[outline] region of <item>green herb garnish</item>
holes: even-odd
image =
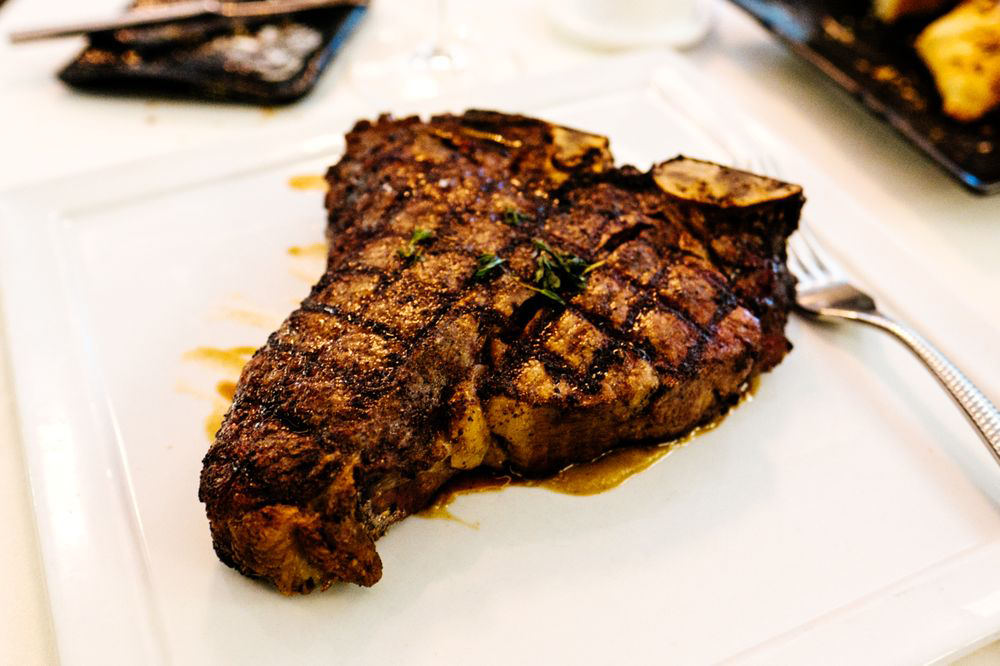
[[[504,210],[504,221],[507,225],[518,227],[522,226],[525,222],[531,220],[531,216],[512,207],[509,207]]]
[[[566,302],[560,292],[577,292],[585,287],[588,274],[606,262],[601,261],[590,264],[578,256],[568,253],[561,253],[554,250],[541,239],[533,239],[537,267],[533,276],[533,285],[515,278],[518,284],[564,306]],[[502,271],[506,260],[493,253],[483,253],[478,258],[473,280],[486,280],[497,272]]]
[[[474,279],[479,280],[486,280],[496,271],[502,270],[502,265],[507,261],[491,253],[484,253],[478,257],[477,264],[477,269],[474,275]]]
[[[397,251],[398,256],[405,261],[422,261],[423,247],[420,245],[434,236],[432,231],[419,228],[415,228],[412,233],[411,237],[406,245]]]
[[[537,291],[551,298],[547,292],[568,291],[580,291],[586,286],[587,276],[592,271],[605,263],[604,261],[588,264],[584,259],[569,253],[563,253],[553,250],[545,241],[536,238],[532,241],[536,251],[536,270],[533,277],[535,283],[538,287]],[[559,302],[563,302],[560,297]]]
[[[521,286],[540,294],[564,306],[566,305],[565,300],[557,293],[549,289],[536,287],[518,280],[518,282]]]

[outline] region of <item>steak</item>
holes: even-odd
[[[737,402],[753,377],[777,364],[791,347],[783,334],[795,284],[785,265],[785,240],[796,226],[803,200],[801,187],[679,156],[646,172],[630,167],[615,168],[606,138],[519,116],[472,110],[461,115],[359,122],[347,136],[345,156],[328,171],[328,268],[311,292],[244,368],[231,406],[204,461],[199,495],[207,510],[215,550],[222,561],[249,576],[270,581],[283,593],[307,592],[342,580],[370,587],[382,576],[375,541],[393,523],[427,506],[444,482],[468,469],[487,468],[538,477],[596,457],[614,447],[669,440],[717,417]]]

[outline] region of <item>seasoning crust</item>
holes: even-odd
[[[612,448],[679,437],[729,409],[756,375],[776,365],[791,348],[783,332],[795,284],[785,265],[785,239],[795,229],[803,200],[800,187],[680,156],[644,173],[632,167],[615,168],[607,139],[526,117],[472,110],[465,114],[359,122],[347,136],[346,153],[327,173],[328,261],[325,275],[244,368],[232,404],[204,461],[199,497],[205,503],[216,551],[223,562],[288,594],[306,592],[342,581],[372,586],[382,576],[375,541],[393,523],[426,506],[444,482],[466,470],[484,467],[538,476],[593,458]]]

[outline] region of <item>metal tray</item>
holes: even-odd
[[[839,86],[856,97],[872,112],[883,119],[967,187],[977,193],[992,194],[1000,192],[1000,112],[994,111],[978,122],[961,123],[946,116],[941,109],[941,100],[930,73],[913,48],[914,39],[930,20],[926,16],[886,26],[870,15],[870,0],[731,0],[748,12],[796,53],[815,65]]]

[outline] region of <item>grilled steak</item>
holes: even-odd
[[[329,252],[326,272],[307,297],[244,368],[232,405],[204,461],[200,491],[219,558],[247,575],[272,581],[283,593],[307,592],[341,580],[372,586],[382,574],[374,542],[392,523],[426,506],[443,483],[463,470],[485,467],[541,476],[622,445],[674,438],[718,416],[736,402],[751,378],[775,365],[791,347],[782,333],[793,294],[793,280],[784,267],[786,237],[794,230],[803,201],[800,187],[680,157],[647,171],[614,167],[607,139],[523,117],[471,111],[460,116],[360,122],[348,136],[346,154],[328,173]]]

